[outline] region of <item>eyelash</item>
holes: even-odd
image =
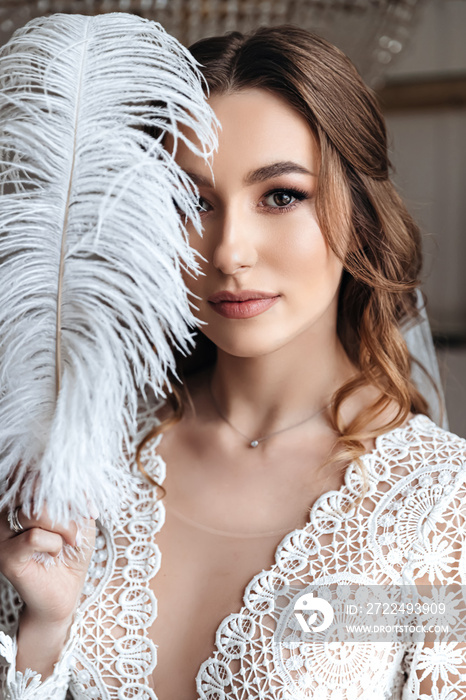
[[[275,207],[264,204],[263,203],[262,208],[266,209],[270,212],[277,213],[283,213],[291,210],[296,207],[299,202],[309,199],[310,197],[309,193],[298,188],[290,188],[278,187],[269,191],[263,196],[262,201],[275,194],[286,194],[291,196],[295,201],[288,205],[280,207],[278,206]],[[209,213],[209,208],[205,211],[198,209],[201,216]],[[211,206],[208,201],[203,197],[199,197],[199,201],[205,201],[209,207]]]
[[[289,211],[297,206],[299,202],[309,199],[309,193],[298,188],[274,188],[266,193],[262,199],[265,199],[276,194],[284,194],[289,195],[294,198],[294,201],[288,205],[280,207],[278,206],[274,207],[267,205],[263,205],[265,208],[274,213],[281,213]]]

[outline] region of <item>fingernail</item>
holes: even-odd
[[[89,512],[90,517],[95,520],[99,517],[99,512],[95,506],[91,506]]]
[[[76,548],[80,548],[83,543],[83,536],[80,528],[78,528],[77,531],[75,539],[75,544]]]

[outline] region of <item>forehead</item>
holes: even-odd
[[[265,90],[253,89],[233,93],[211,96],[209,102],[220,123],[218,151],[214,155],[212,162],[215,177],[223,175],[241,176],[246,172],[277,162],[292,161],[315,173],[319,171],[320,155],[317,141],[305,118],[279,95]],[[183,169],[202,174],[209,173],[209,167],[201,158],[194,155],[186,145],[180,143],[177,152],[177,160]],[[199,140],[190,132],[184,131],[185,135],[199,145]]]

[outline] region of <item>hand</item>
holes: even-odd
[[[0,513],[0,570],[15,588],[25,603],[25,613],[29,621],[40,626],[45,624],[56,625],[63,625],[70,622],[79,600],[94,546],[95,536],[95,521],[91,519],[85,520],[79,531],[75,522],[70,522],[67,528],[52,523],[45,509],[38,517],[27,518],[23,511],[19,509],[18,518],[24,530],[17,535],[10,529],[6,511]],[[32,557],[38,554],[49,555],[55,559],[54,566],[46,566]]]

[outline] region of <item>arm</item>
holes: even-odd
[[[5,577],[0,583],[0,596],[6,610],[1,619],[0,646],[0,656],[7,665],[3,672],[3,697],[16,700],[65,699],[69,681],[69,669],[76,638],[75,627],[79,619],[75,612],[93,548],[94,521],[90,521],[86,533],[87,544],[78,555],[70,556],[76,541],[76,527],[72,525],[68,530],[53,528],[45,516],[39,521],[31,521],[21,514],[21,522],[25,528],[24,532],[14,535],[6,524],[6,518],[0,515],[0,567]],[[49,564],[44,566],[44,554]]]
[[[68,638],[72,619],[65,621],[51,624],[34,620],[25,609],[20,616],[17,639],[16,669],[24,674],[27,668],[35,669],[44,679],[52,674],[55,665],[59,660]]]
[[[0,666],[3,665],[3,674],[0,674],[0,697],[6,700],[56,700],[65,700],[67,696],[72,655],[76,640],[73,626],[67,633],[68,640],[65,644],[60,638],[58,645],[53,649],[53,636],[49,630],[38,640],[40,644],[39,648],[43,650],[47,648],[46,656],[50,658],[55,655],[56,661],[43,675],[39,670],[33,670],[29,667],[24,668],[24,671],[19,670],[16,665],[19,654],[16,638],[6,634],[0,631]],[[36,652],[31,654],[28,660],[31,667],[36,658],[40,668],[44,661],[44,655]],[[51,648],[48,643],[52,643]]]
[[[462,700],[466,695],[466,598],[464,594],[466,583],[466,465],[457,474],[458,483],[450,496],[442,501],[421,530],[421,535],[411,554],[415,584],[419,591],[426,591],[428,585],[439,598],[445,593],[446,613],[429,620],[432,616],[428,615],[423,622],[434,622],[445,627],[435,640],[432,636],[411,646],[405,660],[405,670],[407,677],[403,691],[402,700]]]

